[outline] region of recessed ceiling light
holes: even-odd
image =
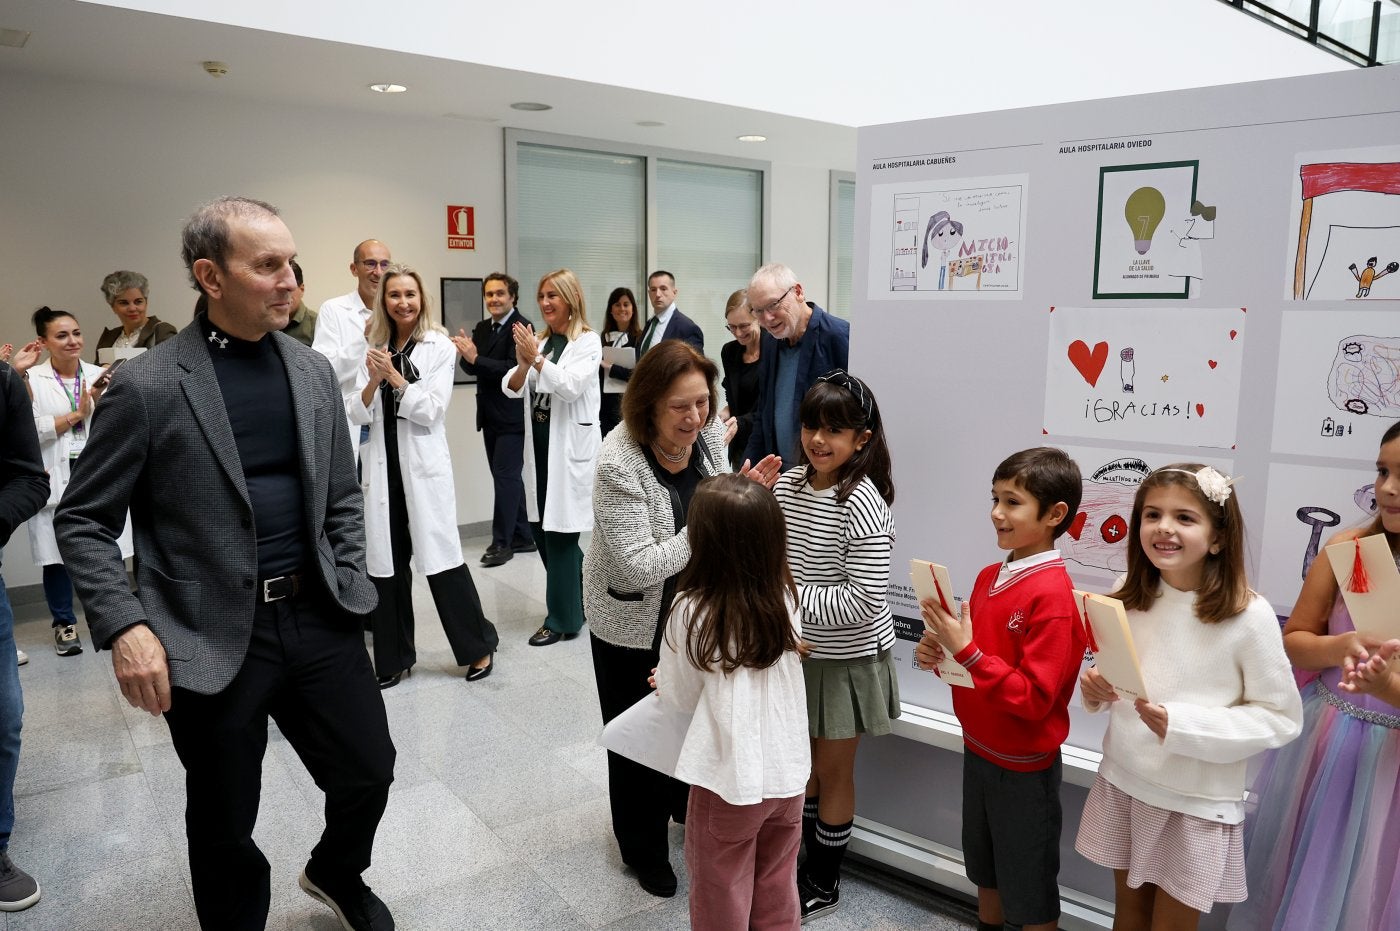
[[[22,30],[6,28],[0,28],[0,46],[6,47],[23,48],[32,33]]]
[[[392,83],[376,83],[368,86],[370,90],[380,93],[404,93],[408,88],[404,85]]]
[[[520,111],[536,112],[547,111],[553,109],[551,105],[539,102],[522,101],[509,104],[511,108]]]
[[[763,135],[751,134],[741,135],[737,137],[738,141],[746,143],[759,143],[767,141],[767,137]]]
[[[640,127],[653,128],[666,126],[664,122],[655,120],[641,120],[636,121],[636,125]]]

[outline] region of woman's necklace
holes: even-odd
[[[664,459],[674,464],[679,463],[684,460],[689,450],[689,447],[683,447],[680,452],[673,455],[669,453],[658,443],[654,441],[651,444],[654,451],[658,453]]]

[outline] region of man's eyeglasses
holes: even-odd
[[[761,317],[774,312],[782,305],[788,296],[795,288],[796,283],[787,289],[778,299],[761,308],[753,308],[753,312],[756,317]]]
[[[384,271],[392,264],[391,260],[375,260],[369,259],[367,260],[361,260],[360,264],[370,271],[377,269]]]

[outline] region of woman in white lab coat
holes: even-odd
[[[601,439],[598,421],[601,340],[587,323],[582,289],[572,270],[560,269],[542,277],[536,294],[545,329],[539,336],[519,322],[513,329],[518,364],[503,377],[503,391],[507,396],[522,398],[529,435],[525,444],[523,471],[529,520],[546,572],[546,620],[528,642],[537,647],[576,637],[583,625],[581,532],[593,529],[592,495],[595,466]]]
[[[468,666],[467,682],[484,678],[491,673],[499,635],[484,615],[476,588],[463,559],[456,519],[455,490],[445,426],[446,410],[452,395],[456,353],[427,298],[419,274],[405,265],[391,265],[384,273],[371,318],[366,358],[349,411],[353,423],[371,425],[363,467],[368,572],[378,588],[379,605],[371,615],[376,670],[381,688],[396,686],[416,662],[410,556],[426,580],[458,666]]]
[[[77,320],[69,312],[41,307],[32,316],[38,338],[20,350],[13,363],[28,383],[43,462],[49,475],[50,493],[48,502],[28,523],[31,550],[36,565],[42,567],[44,595],[52,617],[56,653],[63,657],[82,653],[73,606],[73,586],[56,544],[53,526],[55,510],[69,482],[72,467],[85,451],[93,410],[107,383],[103,368],[80,361],[85,342]],[[129,521],[117,542],[125,559],[134,553]],[[32,364],[47,349],[49,359],[41,364]]]

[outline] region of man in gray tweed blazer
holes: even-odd
[[[360,617],[375,606],[375,589],[366,574],[362,506],[340,393],[330,366],[320,354],[280,333],[293,309],[295,243],[274,207],[244,198],[222,198],[199,209],[183,229],[182,252],[192,279],[209,304],[177,337],[124,364],[114,375],[92,424],[92,452],[78,460],[56,518],[58,542],[83,603],[94,644],[111,650],[121,692],[133,706],[164,715],[187,776],[187,832],[196,911],[203,927],[262,929],[270,900],[270,866],[253,840],[269,714],[326,793],[325,830],[299,880],[306,892],[331,907],[344,929],[383,931],[395,927],[388,910],[361,880],[392,779],[394,756],[383,705],[362,640]],[[139,595],[131,593],[116,541],[128,508],[137,546]]]

